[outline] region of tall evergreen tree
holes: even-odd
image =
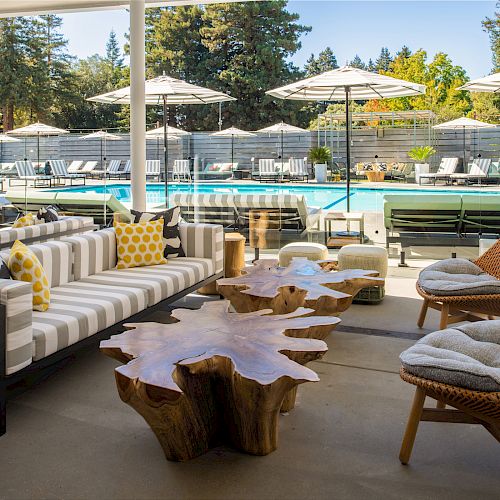
[[[353,60],[349,63],[349,66],[360,69],[365,70],[366,70],[366,65],[357,54],[356,55]]]
[[[123,59],[115,31],[111,30],[108,40],[106,44],[106,58],[110,63],[113,69],[122,68],[123,66],[124,59]]]
[[[375,64],[371,58],[370,58],[368,62],[367,67],[366,66],[367,71],[373,72],[377,72],[377,69]]]
[[[388,49],[389,48],[383,47],[381,50],[379,57],[376,59],[375,64],[375,68],[377,72],[379,72],[388,71],[391,63],[392,63],[392,58]]]
[[[311,54],[304,67],[305,72],[308,77],[320,74],[327,71],[335,69],[339,67],[335,55],[330,47],[326,47],[327,48],[319,53],[318,58],[315,58],[314,54]]]
[[[500,13],[495,11],[493,19],[488,17],[482,22],[483,29],[488,33],[492,52],[493,71],[500,71]],[[497,2],[497,7],[500,5]]]

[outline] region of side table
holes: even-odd
[[[385,172],[383,171],[366,171],[365,174],[369,182],[383,182],[385,177]]]
[[[328,247],[337,247],[354,242],[351,240],[359,240],[359,243],[364,243],[364,214],[361,212],[329,212],[324,216],[325,232],[325,245]],[[339,239],[340,246],[334,242],[331,233],[332,233],[331,226],[333,221],[346,221],[347,228],[347,232],[350,233],[350,226],[352,222],[357,222],[359,225],[359,237],[347,235]],[[347,240],[344,242],[340,241],[343,239]]]
[[[238,277],[242,275],[242,270],[245,266],[245,246],[246,238],[239,233],[235,232],[233,233],[226,233],[224,243],[224,273],[225,277]],[[198,293],[205,295],[216,295],[218,294],[216,282],[215,281],[197,290]]]

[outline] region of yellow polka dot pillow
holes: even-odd
[[[122,223],[116,222],[114,225],[117,241],[117,259],[118,257],[117,269],[122,269],[168,263],[163,254],[164,249],[163,238],[163,233],[164,219],[159,220],[139,223]]]
[[[35,225],[35,218],[33,214],[32,213],[28,213],[24,216],[17,218],[12,227],[14,228],[18,228],[30,226]]]
[[[40,262],[34,253],[25,245],[21,241],[17,240],[13,245],[10,252],[10,256],[8,262],[8,267],[13,278],[20,281],[28,282],[32,284],[33,300],[33,310],[38,311],[46,311],[50,303],[50,292],[49,283],[45,272]]]

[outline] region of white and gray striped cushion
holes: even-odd
[[[213,263],[213,274],[221,272],[224,267],[224,234],[223,225],[207,224],[194,223],[196,224],[180,223],[179,227],[182,246],[187,257],[206,258],[210,258]]]
[[[31,284],[12,280],[6,280],[2,279],[0,282],[0,303],[5,306],[6,312],[6,375],[11,374],[18,371],[32,363],[32,330],[31,326],[32,316],[32,289]]]
[[[64,240],[73,244],[74,260],[74,279],[78,280],[94,274],[114,268],[117,262],[116,251],[116,235],[113,227],[102,230],[67,238]]]
[[[33,329],[34,351],[33,359],[38,360],[77,342],[121,321],[147,308],[148,297],[145,290],[138,288],[91,284],[79,281],[68,283],[62,286],[51,289],[51,303],[49,309],[45,312],[33,312]]]
[[[81,283],[86,283],[106,285],[115,285],[123,288],[136,287],[145,290],[148,294],[148,305],[151,306],[183,290],[200,282],[214,274],[214,265],[212,259],[200,258],[190,258],[180,257],[170,260],[165,264],[126,269],[115,269],[102,272],[82,279]]]
[[[17,240],[23,241],[24,239],[41,237],[39,238],[41,239],[50,235],[55,235],[69,231],[88,227],[93,225],[93,219],[90,217],[69,217],[65,218],[61,218],[57,221],[18,228],[9,228],[0,230],[0,247],[5,247]]]

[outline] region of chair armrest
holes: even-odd
[[[32,342],[33,338],[32,329],[32,288],[31,284],[7,279],[0,279],[0,334],[2,338],[0,342],[3,351],[0,355],[4,356],[5,364],[5,371],[0,376],[12,374],[31,364],[32,360]]]
[[[179,227],[182,246],[187,257],[211,258],[214,265],[214,273],[222,272],[224,267],[224,233],[222,225],[195,223],[180,223]]]

